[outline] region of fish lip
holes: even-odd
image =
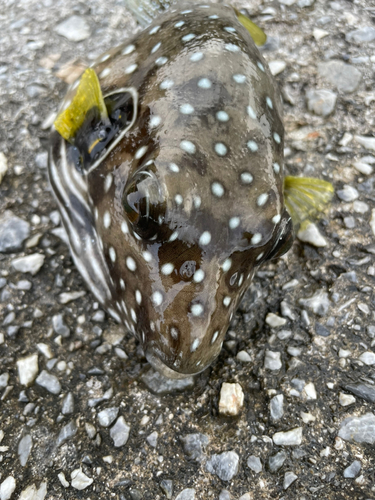
[[[148,348],[145,353],[145,356],[147,360],[152,366],[154,368],[160,373],[167,378],[172,379],[185,379],[197,375],[207,367],[204,367],[200,370],[196,372],[192,373],[184,373],[178,372],[169,367],[162,361]]]

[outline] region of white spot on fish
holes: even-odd
[[[196,35],[191,33],[191,34],[186,35],[182,37],[182,41],[185,42],[186,42],[190,41],[196,37]]]
[[[219,334],[219,330],[215,331],[213,335],[211,340],[211,344],[213,344],[216,340],[217,339]]]
[[[148,251],[144,251],[142,255],[143,255],[144,260],[147,262],[151,262],[152,260],[152,254]]]
[[[116,253],[114,248],[112,247],[110,247],[109,250],[109,254],[110,258],[113,263],[116,261]]]
[[[281,215],[279,214],[275,215],[272,219],[272,221],[274,224],[278,224],[279,223],[281,219]]]
[[[257,199],[257,204],[258,206],[262,206],[267,202],[269,195],[266,193],[262,193]]]
[[[162,266],[161,269],[162,274],[166,275],[170,275],[173,271],[174,269],[174,265],[171,263],[167,263]]]
[[[169,163],[169,168],[172,172],[177,173],[181,170],[180,169],[175,163],[171,163],[170,165]]]
[[[250,184],[253,180],[253,176],[248,172],[242,172],[240,178],[241,178],[241,182],[245,184]]]
[[[281,140],[280,135],[276,132],[274,132],[273,137],[276,143],[280,144]]]
[[[151,53],[152,54],[153,54],[160,48],[161,44],[161,42],[159,42],[152,48]]]
[[[147,146],[143,146],[137,150],[134,156],[134,158],[138,160],[139,159],[143,157],[147,151],[148,147]]]
[[[280,170],[280,165],[278,163],[274,163],[273,166],[274,172],[277,174],[279,174]]]
[[[212,84],[210,80],[207,78],[203,78],[198,81],[198,86],[203,89],[207,89],[211,88]]]
[[[232,33],[236,32],[236,29],[232,27],[224,27],[224,30],[230,33]]]
[[[127,46],[122,50],[121,54],[123,55],[127,55],[131,53],[135,50],[135,46],[132,44]]]
[[[177,231],[174,231],[171,235],[168,241],[170,242],[175,241],[178,237],[179,235]]]
[[[111,70],[111,68],[106,68],[99,74],[100,78],[104,78],[110,74]]]
[[[214,195],[218,197],[222,197],[224,194],[224,187],[218,182],[214,182],[211,186],[211,190]]]
[[[259,60],[257,63],[258,68],[262,71],[265,72],[265,69],[263,65]]]
[[[231,297],[227,296],[225,298],[224,296],[223,303],[225,307],[228,307],[230,305],[231,301]]]
[[[240,218],[236,216],[234,217],[232,217],[229,221],[229,227],[232,229],[236,229],[240,224]]]
[[[188,104],[184,104],[180,106],[180,112],[183,114],[192,114],[194,111],[194,107],[192,105]]]
[[[196,151],[196,147],[192,142],[187,140],[183,140],[180,144],[180,148],[184,151],[190,154],[194,154]]]
[[[262,239],[262,235],[259,233],[255,233],[251,239],[251,243],[254,245],[259,244]]]
[[[194,199],[193,204],[194,202],[194,207],[197,209],[199,209],[201,205],[201,197],[199,196],[195,196]]]
[[[234,76],[233,74],[233,79],[236,83],[241,84],[245,83],[246,81],[246,76],[242,74],[235,74]]]
[[[240,49],[237,45],[230,43],[229,44],[225,44],[225,49],[231,52],[239,52],[240,50]]]
[[[198,316],[202,315],[202,314],[204,310],[203,306],[200,304],[193,304],[191,307],[191,311],[194,316]]]
[[[271,109],[273,109],[273,104],[271,99],[267,96],[266,99],[267,106]]]
[[[137,321],[137,316],[133,308],[131,310],[131,316],[134,323],[138,322]]]
[[[178,333],[179,333],[177,328],[173,327],[171,327],[170,332],[171,336],[176,340],[178,337]]]
[[[123,279],[121,277],[119,281],[121,289],[124,290],[125,290],[126,286],[125,288],[125,283]]]
[[[187,14],[192,12],[192,10],[185,10],[181,12],[182,15]]]
[[[103,218],[103,223],[105,228],[108,229],[110,227],[111,221],[111,217],[108,211],[105,211]]]
[[[204,231],[201,235],[199,239],[199,244],[203,246],[205,246],[209,244],[211,240],[211,233],[208,231]]]
[[[129,270],[131,271],[135,271],[137,267],[136,264],[135,260],[131,257],[129,255],[126,260],[126,264]]]
[[[174,84],[174,81],[170,79],[167,79],[162,82],[161,83],[159,87],[161,88],[159,89],[166,90],[172,88]]]
[[[256,257],[256,261],[257,261],[261,260],[262,256],[263,258],[264,252],[262,252]]]
[[[123,234],[127,234],[128,232],[128,227],[126,222],[124,221],[122,221],[121,226],[121,230]]]
[[[183,197],[179,194],[178,193],[175,197],[175,201],[177,205],[181,205],[183,202]]]
[[[217,15],[212,15],[208,17],[210,18],[209,19],[215,20],[219,18],[219,16]]]
[[[195,339],[192,344],[191,347],[191,352],[195,352],[197,349],[200,343],[200,340],[199,339]]]
[[[255,152],[258,150],[258,146],[256,142],[252,140],[250,140],[249,142],[248,140],[247,146],[250,151]]]
[[[247,105],[247,112],[250,117],[251,118],[255,120],[256,119],[257,119],[256,113],[255,112],[253,108],[249,105],[248,107]]]
[[[224,111],[218,111],[216,114],[216,118],[220,121],[225,122],[229,120],[229,115]]]
[[[180,21],[176,23],[175,23],[174,27],[178,28],[182,27],[185,23],[184,21]]]
[[[161,292],[159,291],[155,291],[152,295],[152,301],[155,306],[159,306],[162,304],[163,300],[163,296]]]
[[[198,62],[203,59],[203,53],[201,52],[195,52],[197,53],[193,53],[190,57],[190,61],[194,62]]]
[[[161,121],[161,117],[156,115],[155,115],[150,118],[149,124],[151,128],[155,128],[160,125]]]
[[[137,64],[133,64],[129,66],[124,70],[125,74],[129,74],[133,73],[137,68],[138,66]]]
[[[222,143],[216,143],[214,148],[216,153],[220,156],[225,156],[227,153],[227,147]]]
[[[193,280],[195,283],[199,283],[202,282],[205,276],[205,274],[203,270],[199,269],[194,273]]]
[[[162,57],[158,58],[155,62],[158,66],[161,66],[165,64],[168,60],[168,58],[166,57]]]
[[[113,178],[112,174],[110,173],[106,176],[104,184],[104,192],[107,194],[112,184]]]
[[[138,290],[136,290],[135,295],[136,301],[138,305],[140,305],[142,301],[142,296],[140,291]]]
[[[149,32],[150,35],[156,34],[159,31],[160,27],[161,26],[156,26],[152,28]]]
[[[232,260],[229,258],[225,260],[222,266],[223,271],[225,272],[229,271],[229,268],[230,270],[232,264]]]

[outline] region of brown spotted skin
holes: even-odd
[[[101,164],[85,177],[94,226],[92,239],[97,240],[96,251],[105,262],[109,299],[96,294],[105,306],[139,337],[148,358],[158,369],[171,376],[187,375],[199,372],[211,364],[218,354],[231,319],[258,265],[265,260],[280,238],[288,215],[284,210],[282,190],[283,182],[283,130],[280,100],[270,71],[246,29],[239,22],[231,6],[210,5],[208,9],[198,5],[171,10],[134,38],[102,56],[94,67],[99,77],[104,95],[123,87],[135,89],[138,94],[137,118],[132,128]],[[151,172],[164,201],[158,230],[152,239],[138,238],[123,207],[124,191],[138,170]],[[85,267],[86,260],[82,254],[74,257]]]

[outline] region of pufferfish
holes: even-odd
[[[69,90],[53,127],[49,159],[49,178],[69,240],[72,257],[86,284],[108,313],[138,338],[150,363],[168,377],[182,378],[203,371],[218,355],[233,315],[257,268],[264,262],[282,256],[290,247],[294,238],[294,227],[313,212],[319,211],[332,195],[332,184],[314,179],[284,177],[282,105],[274,78],[254,42],[263,43],[265,36],[260,29],[230,5],[190,3],[173,3],[136,36],[102,55]],[[144,13],[155,16],[149,2],[140,2]],[[159,0],[159,6],[169,3]]]

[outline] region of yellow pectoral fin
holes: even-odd
[[[61,136],[69,142],[72,142],[77,132],[82,125],[89,110],[95,107],[98,108],[102,121],[108,121],[108,115],[101,90],[100,84],[97,76],[95,72],[92,68],[88,68],[83,74],[75,95],[72,101],[68,107],[58,115],[54,123],[54,126]]]
[[[246,16],[242,14],[236,9],[235,10],[239,22],[247,29],[254,41],[257,46],[261,46],[265,44],[267,39],[267,36],[262,29],[253,22]]]
[[[284,197],[285,205],[292,218],[293,223],[296,228],[304,221],[311,218],[317,218],[326,208],[333,196],[334,190],[332,184],[326,181],[314,178],[310,178],[287,176],[284,180]]]

